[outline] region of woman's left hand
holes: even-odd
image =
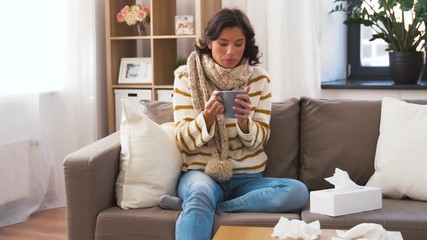
[[[245,90],[248,94],[237,94],[235,102],[243,107],[239,108],[241,107],[233,107],[233,110],[239,113],[241,114],[236,114],[237,123],[238,123],[240,128],[244,133],[248,133],[249,132],[248,125],[248,119],[252,109],[251,101],[249,96],[250,86],[246,86]]]

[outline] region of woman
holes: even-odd
[[[263,148],[269,137],[270,131],[271,98],[270,81],[265,71],[255,65],[259,63],[259,52],[255,42],[253,29],[246,15],[238,9],[222,9],[210,20],[202,38],[193,53],[188,57],[187,64],[175,70],[174,97],[173,102],[176,127],[175,135],[183,157],[183,173],[179,180],[177,192],[182,202],[182,211],[176,223],[176,240],[211,239],[215,211],[222,212],[290,212],[299,210],[305,206],[308,196],[307,188],[300,181],[289,179],[263,178],[262,173],[267,163],[267,157]],[[248,94],[238,94],[235,102],[242,106],[234,108],[237,118],[223,118],[224,107],[221,102],[219,91],[245,89]],[[173,209],[173,197],[167,197],[160,200],[160,206]]]

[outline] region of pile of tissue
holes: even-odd
[[[282,216],[279,221],[274,228],[273,232],[271,236],[273,237],[277,237],[281,239],[292,240],[290,239],[307,240],[314,240],[318,238],[321,233],[320,226],[320,221],[315,221],[308,224],[303,221],[294,219],[290,220]]]
[[[334,237],[330,240],[354,240],[352,239],[361,240],[394,240],[395,238],[380,225],[379,224],[369,223],[363,223],[358,225],[357,225],[349,230],[348,231],[336,230],[337,236],[338,237]]]
[[[320,226],[320,221],[315,221],[308,224],[303,221],[294,219],[290,220],[282,216],[279,221],[275,226],[273,232],[271,236],[280,238],[282,240],[313,240],[318,239],[322,232]],[[336,236],[331,238],[331,240],[400,240],[401,238],[397,238],[389,232],[386,231],[380,224],[368,223],[362,223],[346,231],[342,230],[336,230]]]

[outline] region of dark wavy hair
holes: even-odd
[[[208,44],[217,39],[218,39],[219,35],[224,28],[231,27],[238,27],[242,29],[245,36],[245,49],[243,54],[243,58],[247,58],[249,60],[249,64],[252,66],[260,63],[259,58],[261,57],[259,54],[259,49],[255,42],[255,34],[253,30],[252,26],[248,18],[245,13],[238,9],[231,9],[225,8],[218,11],[209,21],[203,33],[203,36],[199,39],[199,43],[195,45],[197,53],[204,54],[210,54],[212,57],[212,50],[208,48]]]

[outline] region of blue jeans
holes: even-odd
[[[202,171],[194,170],[183,173],[179,180],[177,193],[179,197],[183,202],[183,209],[176,223],[176,240],[207,240],[211,238],[214,221],[215,211],[222,212],[294,212],[303,208],[308,200],[308,191],[305,185],[298,180],[281,178],[264,178],[261,173],[251,174],[235,174],[229,181],[222,183],[216,182]]]

